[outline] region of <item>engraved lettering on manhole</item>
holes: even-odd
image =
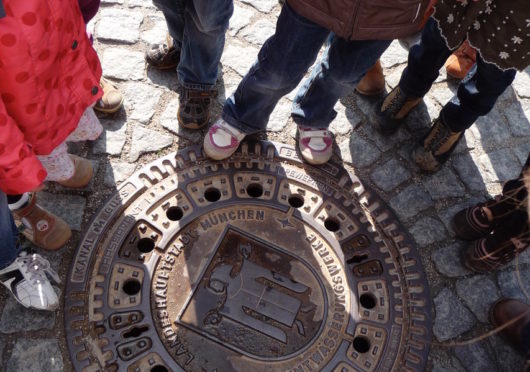
[[[363,371],[424,370],[430,338],[430,303],[427,283],[416,251],[394,217],[381,200],[338,164],[331,163],[319,168],[302,164],[291,147],[267,142],[247,143],[228,161],[216,162],[203,158],[197,148],[180,151],[155,161],[128,179],[95,215],[78,248],[70,274],[65,301],[66,330],[72,364],[77,371],[298,371]]]

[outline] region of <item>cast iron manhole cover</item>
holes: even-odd
[[[231,159],[218,163],[202,157],[200,148],[187,149],[164,157],[148,165],[123,183],[95,216],[77,250],[69,275],[65,299],[65,325],[72,363],[78,371],[357,371],[423,370],[426,362],[431,334],[429,290],[418,254],[392,214],[374,194],[364,188],[356,177],[333,162],[318,168],[303,164],[292,147],[268,142],[245,143]]]

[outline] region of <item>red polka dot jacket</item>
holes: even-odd
[[[36,156],[49,154],[53,149],[63,142],[76,127],[83,112],[102,95],[99,85],[101,70],[98,58],[86,34],[84,22],[76,1],[52,0],[0,0],[0,189],[8,194],[18,194],[31,190],[41,184],[47,173]]]

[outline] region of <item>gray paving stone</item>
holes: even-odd
[[[525,264],[530,264],[530,249],[526,249],[518,255],[518,257],[510,262],[505,266],[509,267],[517,267],[518,265]]]
[[[111,155],[120,155],[126,141],[127,122],[124,120],[103,120],[102,123],[105,129],[100,137],[95,143],[92,150],[96,154],[100,154],[105,153]]]
[[[385,80],[388,87],[390,88],[389,91],[394,88],[398,85],[402,74],[407,65],[405,63],[403,64],[391,67],[385,67],[384,70]]]
[[[104,4],[123,4],[124,2],[124,0],[101,0],[101,3]]]
[[[16,301],[13,296],[9,296],[4,307],[0,320],[0,332],[7,334],[11,334],[20,332],[41,330],[42,329],[52,329],[55,324],[55,312],[49,311],[41,311],[25,308]]]
[[[270,116],[269,121],[267,125],[267,130],[276,132],[281,131],[284,129],[290,116],[291,112],[292,103],[288,100],[286,98],[282,98],[278,103],[273,111]]]
[[[147,129],[139,125],[136,125],[133,131],[130,151],[129,152],[129,162],[133,162],[137,160],[139,156],[145,153],[150,152],[158,151],[171,145],[173,141],[173,137],[161,133],[150,129]]]
[[[446,198],[465,196],[465,189],[453,171],[447,167],[444,167],[435,174],[425,178],[424,183],[433,200],[438,200]]]
[[[386,51],[385,51],[381,57],[381,63],[384,68],[387,68],[407,62],[408,58],[408,51],[401,46],[397,40],[394,40],[390,45]]]
[[[467,275],[471,273],[462,263],[461,254],[466,245],[464,242],[459,242],[439,249],[434,250],[432,254],[432,259],[438,272],[449,277],[459,277]]]
[[[163,16],[157,15],[149,15],[148,17],[149,21],[154,25],[147,30],[142,32],[140,36],[141,40],[148,44],[155,44],[163,42],[166,40],[167,29],[167,25],[165,20]]]
[[[82,220],[86,203],[86,199],[83,197],[75,195],[53,194],[46,192],[38,192],[38,202],[42,207],[64,219],[69,225],[72,230],[77,231],[82,231]]]
[[[430,196],[423,189],[416,185],[411,185],[390,200],[390,205],[399,216],[404,219],[410,218],[422,211],[432,206],[432,201]]]
[[[179,105],[179,100],[174,98],[168,105],[162,115],[160,119],[160,123],[164,128],[181,137],[197,143],[197,142],[201,141],[203,135],[200,131],[194,130],[189,130],[182,127],[178,124],[177,113]]]
[[[401,161],[397,159],[392,159],[381,166],[377,168],[372,172],[370,177],[375,184],[381,189],[388,192],[392,190],[404,182],[411,178],[411,173],[403,166]]]
[[[176,70],[171,69],[167,70],[160,70],[147,66],[146,75],[147,73],[147,82],[152,85],[173,91],[178,92],[180,85],[178,77]]]
[[[504,111],[504,113],[508,119],[508,123],[511,129],[511,132],[516,136],[530,136],[530,103],[527,104],[517,101],[511,103]]]
[[[436,315],[434,320],[433,333],[439,341],[445,341],[456,337],[473,328],[476,322],[473,316],[463,305],[455,294],[449,288],[443,288],[440,292],[434,299],[435,311]]]
[[[502,271],[498,274],[498,284],[501,290],[503,297],[510,298],[518,299],[524,302],[529,302],[525,295],[524,291],[530,295],[530,268],[524,269],[519,269],[521,281],[519,282],[517,271],[512,268],[508,270]],[[524,290],[521,288],[523,286]]]
[[[277,0],[241,0],[242,3],[250,5],[261,12],[265,13],[269,13],[278,3]]]
[[[475,139],[481,142],[482,146],[486,148],[505,144],[511,136],[509,131],[507,128],[506,119],[501,114],[498,109],[494,109],[487,115],[479,118],[475,124],[469,130],[472,132]]]
[[[58,340],[54,339],[30,339],[20,338],[14,345],[11,357],[7,363],[6,372],[18,372],[22,371],[27,372],[62,372],[64,368],[63,360],[59,345]]]
[[[258,48],[245,46],[239,43],[235,43],[226,46],[222,55],[221,60],[221,64],[228,66],[239,74],[239,75],[244,76],[252,65],[257,57],[258,52]]]
[[[494,371],[498,369],[495,363],[491,358],[488,351],[483,343],[476,343],[467,346],[457,347],[455,349],[455,353],[457,357],[466,368],[467,371],[472,372]]]
[[[128,0],[128,3],[129,7],[133,8],[137,7],[148,8],[152,8],[152,9],[156,8],[156,7],[151,0]]]
[[[466,371],[455,357],[451,357],[450,359],[441,361],[442,360],[434,360],[433,362],[432,371],[430,372],[466,372]]]
[[[348,109],[340,102],[337,102],[334,109],[337,113],[336,118],[330,123],[329,130],[336,135],[345,135],[361,122],[361,118],[354,110]]]
[[[229,27],[228,32],[230,36],[235,36],[241,29],[245,27],[250,23],[250,19],[257,13],[249,8],[245,8],[234,4],[234,12],[229,22]]]
[[[500,149],[502,150],[493,151],[483,155],[478,158],[478,162],[483,178],[487,183],[491,183],[500,181],[502,182],[517,177],[521,170],[521,166],[519,164],[517,159],[509,149]]]
[[[527,67],[524,72],[519,72],[516,77],[512,85],[518,96],[522,98],[530,98],[530,67]]]
[[[465,154],[465,155],[453,157],[452,162],[460,178],[464,183],[469,190],[474,191],[482,191],[486,189],[485,184],[478,166],[469,154]]]
[[[457,145],[453,153],[453,154],[457,155],[458,154],[466,153],[470,150],[474,149],[477,145],[477,141],[474,136],[472,131],[467,129],[464,133],[464,138],[461,139]]]
[[[380,157],[380,151],[372,144],[355,134],[353,134],[350,138],[339,144],[339,148],[342,155],[342,159],[346,162],[352,163],[356,167],[366,167],[374,163]]]
[[[104,50],[102,57],[100,53],[102,67],[104,76],[107,77],[122,80],[141,80],[143,77],[145,68],[144,55],[142,52],[132,51],[122,47],[112,47]]]
[[[253,24],[245,28],[240,34],[249,42],[256,45],[261,46],[268,38],[274,34],[275,30],[275,24],[265,19],[260,19]]]
[[[125,107],[128,111],[128,119],[139,121],[140,123],[147,124],[154,114],[163,91],[148,84],[137,82],[132,82],[123,85],[122,92],[125,98]]]
[[[361,131],[366,134],[366,138],[368,138],[374,142],[378,149],[384,152],[391,150],[394,146],[403,142],[412,143],[413,141],[410,135],[406,130],[402,129],[395,132],[390,136],[381,134],[377,127],[377,123],[367,123],[366,125],[362,125],[360,128]]]
[[[96,28],[96,37],[102,39],[113,40],[133,44],[139,39],[140,31],[140,26],[144,17],[141,12],[131,11],[116,9],[103,9],[101,12],[101,16]]]
[[[446,232],[444,227],[442,223],[436,219],[430,217],[426,217],[421,219],[412,226],[409,230],[412,235],[420,247],[428,245],[445,239],[446,237]]]
[[[132,175],[135,169],[135,164],[131,164],[119,161],[112,161],[107,165],[105,173],[104,182],[105,186],[113,187],[118,185],[126,179],[131,175]]]
[[[432,94],[430,94],[442,107],[448,102],[455,96],[456,92],[451,86],[445,83],[440,83],[442,84],[438,84],[434,85],[430,92]]]
[[[499,362],[500,372],[514,372],[523,371],[524,358],[519,354],[500,337],[498,335],[494,335],[489,337],[492,347],[495,352],[496,358]]]
[[[515,154],[519,160],[522,166],[525,163],[530,152],[530,143],[524,143],[514,148],[513,149]]]
[[[498,300],[500,296],[499,292],[494,281],[487,276],[481,275],[477,275],[472,277],[458,280],[456,283],[456,289],[457,293],[467,306],[471,310],[478,320],[484,323],[488,323],[489,311],[494,302]]]

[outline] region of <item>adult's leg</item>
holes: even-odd
[[[313,70],[310,78],[306,80],[296,96],[293,107],[292,115],[295,122],[306,127],[319,128],[327,128],[337,114],[333,108],[338,100],[352,91],[365,74],[375,63],[390,44],[390,40],[378,41],[367,40],[361,41],[351,41],[335,36],[326,50],[321,60]]]
[[[0,270],[6,267],[14,261],[18,254],[16,243],[18,238],[18,231],[14,223],[13,218],[9,209],[6,195],[0,190],[0,238],[2,243],[0,251]]]
[[[153,0],[153,4],[160,10],[161,10],[165,17],[169,33],[173,40],[176,48],[179,49],[181,48],[184,26],[184,0]]]
[[[470,75],[463,80],[459,86],[456,98],[455,97],[442,108],[441,115],[444,121],[453,132],[463,131],[470,127],[479,117],[487,114],[494,106],[498,98],[513,81],[517,71],[513,69],[505,70],[500,69],[496,65],[485,62],[478,54],[476,69],[470,73]]]
[[[446,61],[452,52],[446,45],[435,20],[430,18],[422,32],[421,42],[410,49],[408,59],[408,64],[403,73],[398,87],[408,96],[415,97],[422,97],[429,91],[432,85],[439,75],[439,71]]]
[[[184,23],[180,61],[177,71],[181,85],[185,88],[196,90],[211,90],[215,85],[218,73],[218,65],[225,45],[225,33],[228,27],[228,23],[233,11],[233,0],[225,0],[212,1],[204,0],[195,0],[185,2],[183,17]]]
[[[244,133],[248,134],[265,129],[271,114],[279,99],[295,88],[302,79],[307,70],[315,61],[319,51],[329,34],[328,30],[299,15],[286,3],[283,7],[277,22],[275,34],[265,42],[258,55],[258,59],[240,83],[234,95],[226,101],[223,111],[223,119],[231,125]]]

